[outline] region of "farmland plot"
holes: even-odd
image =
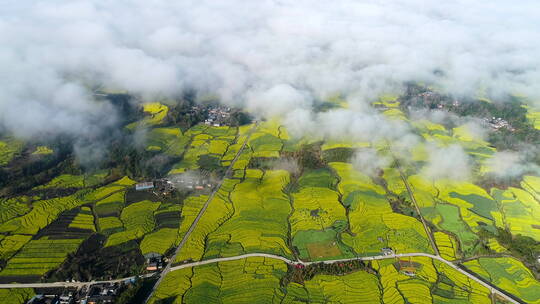
[[[9,260],[6,266],[0,273],[0,277],[36,276],[42,276],[47,272],[56,268],[64,261],[68,254],[76,251],[84,239],[41,239],[39,240],[32,240],[23,246],[21,250],[13,257]]]
[[[85,189],[69,196],[45,200],[36,201],[33,204],[32,210],[26,214],[22,216],[14,218],[0,225],[0,232],[4,233],[27,234],[36,234],[41,229],[45,227],[57,218],[63,211],[72,209],[86,203],[84,196],[90,192]]]
[[[293,211],[289,219],[291,227],[292,244],[298,250],[301,259],[317,260],[327,258],[333,258],[353,256],[353,252],[343,244],[338,236],[348,225],[347,218],[344,207],[339,200],[339,193],[327,187],[333,187],[336,182],[335,178],[329,170],[325,169],[319,169],[306,172],[299,178],[297,192],[292,193]]]
[[[229,148],[236,145],[233,144],[239,129],[232,127],[214,127],[203,125],[196,125],[185,132],[184,136],[187,140],[184,144],[190,141],[190,143],[185,149],[185,153],[183,154],[183,158],[179,163],[175,164],[168,175],[181,173],[190,170],[198,169],[201,165],[201,160],[205,158],[210,159],[216,159],[217,164],[223,157],[232,160],[237,152],[229,152]]]
[[[340,177],[338,188],[342,195],[344,205],[349,207],[349,219],[350,233],[343,233],[342,238],[344,243],[354,249],[360,255],[378,255],[383,247],[390,247],[399,253],[412,252],[431,252],[425,231],[421,223],[415,218],[393,212],[391,207],[386,198],[386,194],[383,188],[375,183],[367,176],[353,169],[351,164],[343,163],[329,163]]]
[[[233,211],[232,203],[229,198],[231,192],[239,181],[235,179],[226,179],[212,200],[209,204],[208,208],[201,217],[197,225],[193,231],[189,236],[184,246],[178,255],[176,262],[188,260],[200,260],[205,253],[206,241],[209,234],[214,231],[225,221],[232,215]],[[183,237],[191,225],[198,213],[198,209],[193,209],[189,216],[184,218],[179,230],[180,235],[179,240]],[[202,206],[206,200],[202,197],[192,202],[195,204],[194,208],[200,208],[196,201],[199,201]]]
[[[280,287],[280,279],[287,272],[287,267],[284,262],[271,259],[259,258],[254,257],[235,261],[230,261],[184,269],[168,273],[149,303],[156,303],[160,300],[166,299],[175,303],[272,303],[280,300],[283,296],[283,292]]]
[[[500,288],[522,299],[528,303],[540,303],[540,282],[536,280],[530,270],[519,261],[513,258],[502,257],[500,258],[481,258],[463,263],[465,266],[476,273]]]
[[[124,230],[110,235],[106,242],[105,247],[117,245],[132,240],[137,239],[154,230],[155,225],[154,218],[154,211],[159,208],[160,202],[153,202],[147,200],[132,204],[123,209],[120,219],[123,222]]]
[[[15,288],[13,289],[0,289],[0,303],[11,304],[20,304],[27,303],[35,294],[34,290],[30,288]]]
[[[519,234],[531,237],[540,242],[540,226],[538,222],[538,217],[540,214],[540,205],[529,192],[519,188],[509,187],[505,190],[502,190],[494,188],[492,190],[493,197],[500,203],[504,225],[509,229],[512,234]]]
[[[248,177],[236,185],[228,197],[224,198],[226,202],[230,196],[229,215],[225,221],[213,232],[207,236],[207,251],[205,257],[233,255],[251,252],[267,252],[290,257],[291,252],[287,245],[288,226],[287,218],[291,210],[289,199],[282,191],[289,182],[289,173],[283,170],[269,170],[260,178]]]
[[[323,303],[327,302],[338,303],[381,303],[381,295],[378,284],[378,280],[375,275],[362,271],[357,271],[343,276],[323,275],[317,275],[312,279],[305,282],[304,288],[306,291],[305,297],[292,296],[285,299],[290,301],[308,301],[312,303]]]

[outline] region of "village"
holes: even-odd
[[[215,183],[210,176],[210,172],[205,170],[194,170],[169,176],[166,178],[157,179],[150,181],[146,181],[135,184],[135,191],[147,191],[159,196],[166,196],[175,190],[182,191],[198,191],[211,190],[215,184]]]
[[[126,280],[114,283],[98,283],[87,285],[82,285],[78,287],[58,288],[36,288],[36,295],[27,302],[29,304],[102,304],[115,303],[115,299],[120,295],[120,293],[136,283],[136,278]]]

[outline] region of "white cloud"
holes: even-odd
[[[8,0],[2,4],[0,16],[0,123],[19,133],[34,133],[42,130],[81,132],[94,122],[87,116],[113,116],[109,108],[91,100],[87,92],[71,92],[70,106],[54,94],[66,86],[78,86],[82,83],[99,83],[133,92],[147,98],[159,95],[176,95],[187,87],[218,94],[228,103],[244,104],[261,114],[274,115],[309,106],[312,101],[336,92],[352,97],[353,102],[362,103],[382,92],[397,91],[406,80],[431,83],[457,94],[475,94],[480,87],[491,93],[519,92],[540,101],[540,41],[536,38],[540,27],[537,2],[528,0],[516,3],[500,0],[429,2],[415,0],[365,1],[341,0],[331,2],[295,1],[208,1],[156,1],[38,0],[20,1]],[[357,120],[354,125],[363,131],[372,131]],[[434,70],[443,72],[436,76]]]
[[[454,180],[469,180],[471,171],[471,160],[461,146],[457,145],[453,145],[446,147],[439,147],[432,145],[428,145],[427,148],[429,156],[428,160],[424,167],[421,169],[420,174],[431,180],[447,179]]]

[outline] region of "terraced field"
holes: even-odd
[[[68,228],[74,228],[96,231],[94,224],[94,217],[90,208],[88,207],[82,207],[79,212],[72,221],[69,225]]]
[[[26,243],[30,241],[31,237],[30,235],[18,235],[10,235],[4,236],[0,241],[0,259],[7,260],[23,247]]]
[[[146,136],[147,140],[146,145],[147,143],[146,150],[151,151],[156,151],[163,152],[168,155],[175,156],[180,156],[184,153],[186,145],[190,140],[190,138],[186,136],[183,136],[182,131],[178,128],[155,128],[150,130]]]
[[[5,268],[0,271],[0,279],[8,277],[16,281],[18,277],[25,276],[42,276],[47,272],[56,268],[64,261],[68,254],[75,252],[83,240],[81,239],[40,239],[38,240],[32,240],[23,246],[8,262]]]
[[[165,299],[179,303],[271,303],[284,296],[280,286],[280,279],[288,269],[284,262],[261,258],[248,258],[244,260],[231,261],[180,270],[169,273],[163,282],[158,288],[154,297],[149,301],[156,304],[158,300]]]
[[[452,235],[442,232],[438,231],[434,233],[435,242],[440,254],[444,259],[451,260],[455,260],[459,254],[459,250],[457,242]]]
[[[252,134],[248,143],[253,153],[252,156],[255,157],[279,157],[281,151],[283,147],[283,140],[288,139],[288,135],[282,129],[278,122],[274,120],[260,124],[256,131]]]
[[[499,217],[498,205],[484,190],[470,183],[453,183],[447,182],[430,183],[418,174],[407,178],[411,186],[424,218],[436,226],[439,230],[446,231],[456,236],[459,243],[459,249],[463,254],[468,255],[472,254],[478,242],[478,237],[475,233],[479,231],[479,223],[485,223],[482,227],[494,231],[496,223],[495,219]],[[488,218],[479,215],[478,213],[482,213],[490,217]]]
[[[9,220],[25,214],[30,211],[29,203],[31,202],[31,198],[24,196],[21,197],[7,198],[0,199],[0,223],[7,222]]]
[[[145,235],[140,244],[141,251],[143,255],[154,252],[163,255],[167,252],[167,250],[173,246],[176,242],[178,235],[177,229],[171,228],[163,228],[151,233]]]

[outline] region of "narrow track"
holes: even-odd
[[[401,178],[413,203],[422,223],[424,227],[426,233],[430,241],[431,245],[432,248],[436,256],[440,256],[440,254],[432,235],[431,231],[428,226],[420,211],[420,209],[415,198],[415,197],[405,176],[400,168],[398,168]]]

